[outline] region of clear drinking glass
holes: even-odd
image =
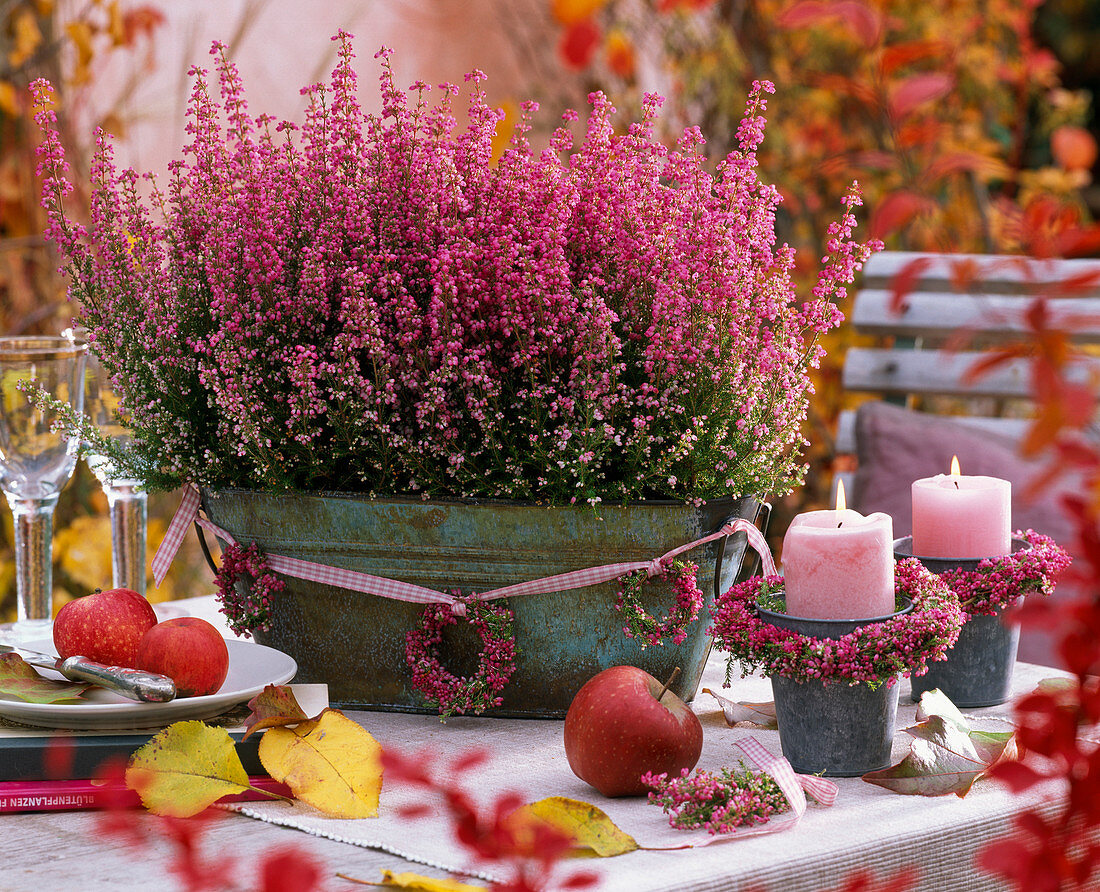
[[[52,521],[59,494],[72,475],[77,458],[79,438],[53,428],[58,412],[34,407],[25,388],[44,390],[60,402],[67,403],[77,414],[82,410],[85,346],[62,337],[0,337],[0,483],[13,513],[18,604],[17,622],[0,627],[0,637],[20,641],[49,636],[52,619]]]
[[[103,488],[108,500],[112,537],[112,571],[114,587],[131,589],[144,596],[146,592],[147,495],[142,480],[123,475],[108,457],[91,451],[85,443],[85,461]],[[119,400],[106,370],[93,351],[89,350],[86,357],[85,378],[85,413],[105,438],[126,448],[132,441],[132,432],[121,420],[118,409]],[[78,343],[87,342],[82,329],[70,329],[64,333]]]

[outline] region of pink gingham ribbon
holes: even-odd
[[[736,830],[731,834],[713,837],[695,845],[703,845],[728,839],[736,839],[784,831],[792,828],[798,824],[807,809],[806,792],[822,805],[833,806],[838,793],[838,786],[833,782],[820,777],[796,774],[785,757],[774,755],[755,738],[750,736],[739,740],[735,743],[755,766],[769,775],[778,785],[791,806],[791,812],[780,819]]]
[[[776,575],[776,568],[765,538],[755,525],[743,519],[735,519],[710,535],[674,549],[654,560],[619,563],[569,572],[500,588],[477,594],[481,600],[554,592],[604,583],[628,573],[644,570],[651,577],[661,572],[664,563],[689,550],[736,532],[744,532],[751,547],[761,558],[764,576]],[[264,555],[270,569],[285,575],[392,599],[410,602],[457,604],[453,595],[396,580],[268,553]],[[198,523],[202,528],[226,542],[236,544],[234,537],[198,513],[200,498],[197,488],[189,485],[152,562],[154,578],[159,586],[166,574],[191,524]]]

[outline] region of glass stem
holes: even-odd
[[[47,634],[52,618],[52,521],[58,498],[57,494],[42,498],[22,498],[12,495],[7,496],[13,515],[18,599],[17,610],[18,625],[29,631],[32,626],[41,627]]]
[[[139,483],[121,481],[104,486],[109,505],[112,534],[112,566],[114,587],[131,589],[145,597],[146,588],[147,494]]]

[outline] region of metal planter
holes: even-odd
[[[1019,626],[1004,624],[999,610],[996,615],[968,615],[955,646],[948,652],[946,660],[930,663],[927,674],[912,679],[912,700],[917,702],[925,691],[940,689],[957,707],[976,708],[1003,704],[1009,699],[1020,634]],[[981,559],[941,559],[916,556],[929,571],[938,575],[950,569],[974,570]],[[894,542],[895,559],[913,557],[911,536]],[[1012,539],[1012,549],[1014,553],[1030,547],[1025,539]]]
[[[845,777],[857,776],[889,766],[896,721],[900,684],[895,676],[874,687],[866,683],[848,684],[844,679],[828,682],[813,680],[802,682],[773,675],[771,680],[783,755],[798,773]],[[908,613],[912,610],[912,601],[906,597],[898,596],[896,613],[889,616],[862,619],[832,620],[797,617],[756,605],[763,620],[775,626],[816,638],[838,638],[863,626]]]
[[[243,544],[256,543],[263,551],[396,579],[439,590],[476,592],[607,563],[650,559],[713,532],[734,517],[766,525],[768,508],[756,499],[719,500],[697,507],[671,502],[553,508],[524,503],[378,499],[342,494],[275,494],[246,491],[204,491],[202,504],[208,516]],[[682,644],[643,647],[622,634],[623,621],[615,609],[615,582],[578,589],[511,599],[518,652],[516,672],[503,692],[504,704],[486,715],[517,717],[562,717],[582,683],[611,665],[633,664],[664,680],[677,665],[683,672],[673,690],[686,701],[694,698],[711,644],[705,607]],[[404,658],[405,633],[420,623],[421,606],[286,577],[286,588],[274,598],[271,629],[256,640],[292,655],[299,665],[298,682],[327,682],[331,703],[346,708],[431,712],[415,688]],[[710,606],[716,594],[755,572],[756,558],[740,533],[701,547],[684,556],[699,565],[698,581]],[[453,673],[466,676],[474,668],[481,643],[469,627],[461,623],[445,630],[440,657]],[[653,615],[663,615],[674,600],[670,584],[656,578],[643,587],[642,602]]]

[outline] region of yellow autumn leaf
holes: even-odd
[[[550,797],[523,806],[510,814],[508,820],[514,827],[527,821],[540,822],[573,838],[575,848],[590,850],[599,857],[610,857],[636,850],[638,846],[637,842],[613,823],[606,813],[597,807],[586,802],[565,797]]]
[[[88,67],[95,54],[93,43],[93,30],[87,21],[78,20],[70,22],[66,25],[66,31],[76,50],[76,66],[73,76],[74,83],[82,83],[88,79]]]
[[[112,570],[112,553],[110,519],[106,516],[81,516],[73,519],[70,525],[56,532],[53,543],[54,558],[68,577],[87,592],[100,588],[111,588]]]
[[[8,55],[8,61],[11,69],[18,69],[35,53],[42,41],[42,35],[37,18],[33,10],[26,6],[17,10],[13,15],[11,23],[12,41],[13,46]]]
[[[235,749],[233,740],[225,729],[212,727],[198,721],[184,721],[170,725],[132,755],[126,773],[127,785],[138,792],[144,805],[154,814],[187,817],[197,814],[225,795],[236,794],[251,789],[246,772]]]
[[[17,101],[15,86],[10,82],[3,79],[0,83],[0,111],[10,117],[15,117],[19,115],[20,111]]]
[[[411,872],[395,873],[387,869],[382,869],[382,886],[415,890],[419,892],[485,892],[485,887],[477,885],[466,884],[456,880],[429,878]]]
[[[259,755],[263,766],[274,779],[288,785],[296,797],[332,817],[347,818],[376,817],[382,782],[381,747],[366,730],[337,710],[327,709],[315,719],[300,723],[294,729],[277,727],[267,730],[260,742]]]

